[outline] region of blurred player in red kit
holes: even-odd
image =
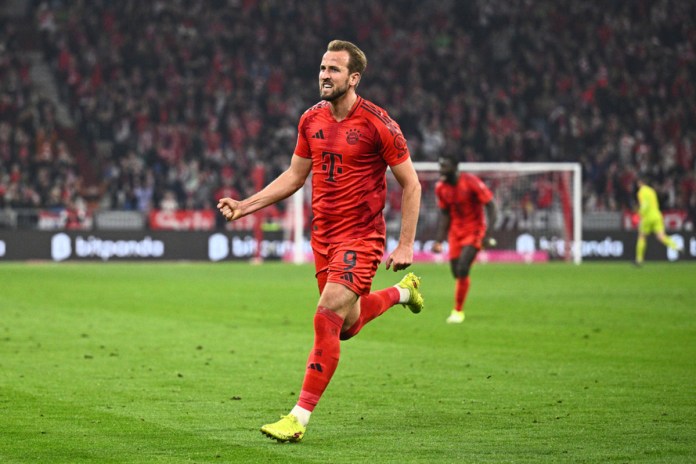
[[[301,116],[298,126],[298,140],[288,169],[263,189],[244,200],[221,198],[217,207],[227,220],[235,220],[286,198],[303,186],[308,176],[312,173],[312,206],[311,241],[320,296],[314,319],[314,344],[310,353],[299,398],[293,409],[279,421],[261,426],[262,433],[281,442],[297,442],[303,439],[311,414],[338,366],[341,341],[355,336],[365,325],[399,302],[417,314],[423,307],[419,278],[410,272],[397,285],[371,293],[371,284],[385,251],[386,229],[383,213],[386,197],[386,170],[389,166],[402,189],[402,219],[398,244],[386,260],[386,268],[398,271],[409,267],[413,260],[413,248],[420,205],[421,186],[411,160],[408,148],[399,126],[383,109],[357,95],[356,90],[367,64],[366,55],[351,42],[335,40],[329,43],[320,64],[318,80],[321,101],[310,108]]]
[[[436,198],[440,213],[437,236],[432,250],[437,253],[442,252],[442,242],[447,236],[449,247],[449,257],[452,274],[456,280],[454,308],[447,319],[447,323],[461,323],[465,320],[464,305],[470,286],[470,270],[479,251],[484,245],[490,247],[495,246],[495,240],[487,234],[487,224],[494,225],[497,217],[497,210],[493,194],[487,186],[475,175],[464,172],[458,175],[458,162],[452,157],[440,157],[440,178],[435,187]]]

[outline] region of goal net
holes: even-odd
[[[581,169],[579,163],[459,163],[460,171],[472,172],[481,178],[492,191],[498,208],[498,217],[496,223],[489,226],[497,242],[496,248],[482,250],[478,257],[480,261],[527,262],[561,260],[577,263],[581,262],[582,219],[581,210]],[[414,162],[422,187],[422,199],[415,246],[414,261],[441,261],[447,259],[447,243],[443,253],[437,255],[431,251],[436,235],[439,212],[434,191],[436,183],[439,179],[439,164],[435,162]],[[285,259],[298,263],[312,260],[308,241],[309,237],[308,222],[309,194],[306,186],[293,196],[292,206],[287,211],[291,214],[284,229],[293,236],[287,238],[295,243]],[[401,218],[401,189],[389,169],[387,175],[388,188],[385,216],[387,227],[387,252],[393,250],[398,240]]]
[[[459,170],[477,174],[492,191],[498,210],[497,222],[489,226],[497,242],[497,247],[482,251],[478,259],[492,261],[532,261],[563,260],[581,263],[581,169],[579,163],[460,163]],[[439,179],[439,163],[417,163],[415,165],[422,185],[422,202],[417,234],[418,246],[427,254],[435,237],[439,212],[434,191],[436,183]],[[394,202],[388,205],[387,213],[388,235],[392,237],[399,232],[400,216],[397,211],[400,198],[390,198]],[[399,192],[399,186],[390,174],[388,180],[391,192]]]

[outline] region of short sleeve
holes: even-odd
[[[436,200],[437,206],[440,210],[445,209],[448,207],[448,206],[445,201],[443,192],[444,188],[444,184],[440,181],[439,180],[436,184],[435,189]]]
[[[310,148],[308,141],[306,137],[306,132],[305,127],[307,122],[306,113],[300,118],[298,125],[298,133],[296,146],[294,152],[294,154],[303,158],[310,159],[312,158]]]
[[[399,126],[395,121],[391,120],[385,124],[375,124],[378,132],[382,148],[382,157],[389,166],[394,166],[400,164],[408,159],[410,155],[406,139],[403,135]]]
[[[471,184],[476,192],[477,197],[482,204],[486,204],[490,202],[493,198],[493,193],[481,179],[473,175],[471,179]]]

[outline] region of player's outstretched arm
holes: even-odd
[[[419,214],[421,197],[421,186],[416,172],[409,157],[405,162],[390,167],[397,181],[401,186],[403,190],[402,195],[402,214],[400,235],[398,244],[386,261],[386,269],[393,267],[394,272],[405,269],[411,265],[413,261],[413,248]]]
[[[223,198],[219,200],[217,207],[223,216],[229,221],[233,221],[289,197],[303,186],[311,170],[311,160],[293,155],[289,168],[280,175],[263,189],[246,199],[240,201],[229,198]]]

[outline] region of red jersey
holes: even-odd
[[[332,115],[329,102],[323,101],[308,109],[301,117],[298,126],[298,139],[294,154],[312,160],[312,243],[331,244],[358,238],[384,238],[386,229],[382,212],[385,206],[386,192],[386,168],[406,161],[410,156],[406,141],[397,123],[382,109],[359,96],[350,112],[344,120],[337,122]]]
[[[438,208],[449,211],[450,220],[450,234],[463,235],[479,232],[485,232],[486,227],[484,209],[484,205],[493,200],[493,195],[489,188],[475,175],[468,173],[461,173],[455,186],[442,181],[438,181],[435,188]]]

